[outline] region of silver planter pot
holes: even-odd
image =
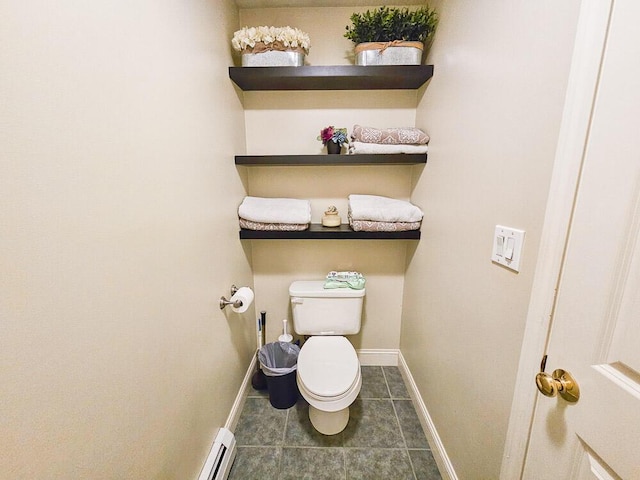
[[[397,46],[390,46],[383,48],[384,44],[380,43],[373,43],[369,44],[359,44],[356,49],[361,50],[356,53],[356,65],[361,65],[365,66],[372,65],[421,65],[423,49],[421,48],[401,45]]]

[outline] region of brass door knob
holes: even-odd
[[[545,355],[542,360],[540,372],[536,376],[536,385],[539,391],[544,395],[548,397],[554,397],[559,394],[566,402],[574,403],[578,401],[580,396],[580,392],[578,384],[570,373],[561,369],[554,370],[552,374],[545,373],[547,355]]]

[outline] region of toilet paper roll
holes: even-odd
[[[242,313],[246,312],[249,307],[254,299],[254,294],[252,290],[248,287],[241,287],[230,299],[230,301],[235,303],[239,299],[243,304],[239,307],[232,306],[232,310],[237,313]]]

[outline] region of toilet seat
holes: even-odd
[[[349,340],[341,336],[315,336],[309,338],[304,344],[298,356],[298,383],[305,395],[320,402],[331,402],[352,396],[354,387],[359,387],[361,383],[360,366],[356,352]]]

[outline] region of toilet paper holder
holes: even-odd
[[[223,295],[220,299],[219,304],[221,310],[223,310],[227,305],[231,305],[236,308],[238,308],[242,306],[242,301],[238,299],[239,300],[233,301],[227,300]],[[230,291],[230,297],[232,297],[236,294],[239,289],[235,286],[237,285],[232,285]]]

